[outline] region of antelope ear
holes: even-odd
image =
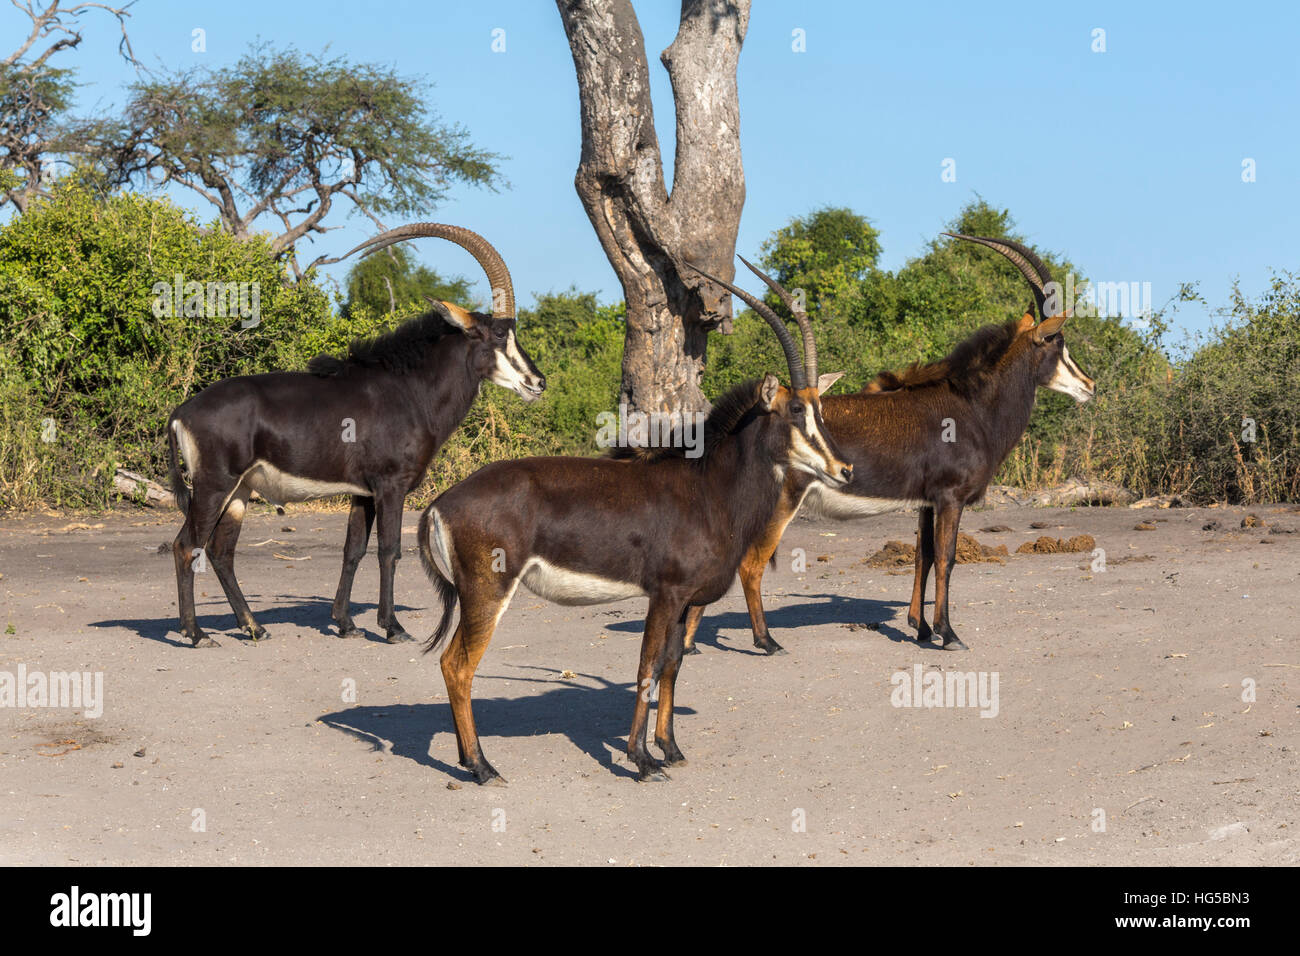
[[[1035,321],[1034,313],[1032,309],[1026,311],[1018,322],[1017,331],[1018,334],[1028,331],[1034,327]]]
[[[842,372],[836,372],[832,373],[820,374],[817,383],[817,388],[819,395],[824,394],[846,373]]]
[[[439,315],[451,324],[465,331],[471,330],[475,325],[475,321],[471,313],[452,303],[435,299],[429,296],[424,297]]]
[[[1047,318],[1035,328],[1034,335],[1036,340],[1041,341],[1049,336],[1058,333],[1069,316],[1065,312],[1060,314]]]
[[[759,398],[765,411],[771,411],[781,387],[778,379],[774,374],[768,373],[761,382],[759,388]]]

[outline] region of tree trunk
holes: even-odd
[[[582,153],[574,185],[621,284],[628,309],[621,400],[638,411],[703,410],[710,404],[699,386],[705,366],[708,330],[719,327],[730,332],[731,298],[684,267],[687,261],[725,279],[734,276],[735,243],[745,192],[739,140],[739,116],[736,69],[749,18],[749,0],[683,0],[678,34],[660,57],[671,78],[676,112],[676,152],[672,193],[667,192],[654,125],[644,41],[630,0],[556,0],[574,59],[580,94]]]

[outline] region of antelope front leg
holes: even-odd
[[[771,637],[767,627],[762,600],[762,582],[766,567],[775,552],[780,540],[779,530],[774,538],[757,543],[744,557],[739,570],[739,574],[750,618],[754,645],[768,655],[785,654],[784,648]]]
[[[332,609],[332,618],[338,626],[340,638],[361,637],[362,633],[355,625],[350,614],[350,599],[355,573],[365,554],[375,517],[374,498],[354,495],[351,502],[351,509],[348,521],[341,576]]]
[[[400,538],[403,504],[403,494],[399,491],[391,491],[376,495],[375,501],[377,522],[380,570],[380,595],[378,611],[378,625],[385,630],[387,642],[391,644],[415,641],[400,624],[395,616],[393,592],[396,563],[401,557]]]
[[[932,632],[923,615],[925,591],[930,570],[934,563],[935,550],[934,537],[934,508],[924,505],[919,511],[917,544],[914,568],[914,584],[908,616],[908,624],[917,631],[917,640],[921,643],[929,643],[932,638]]]
[[[955,560],[958,529],[962,510],[961,505],[944,505],[938,510],[936,524],[935,570],[936,576],[935,604],[933,618],[935,632],[942,637],[945,650],[966,650],[967,646],[959,639],[949,622],[949,603],[948,598],[950,577]]]

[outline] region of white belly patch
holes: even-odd
[[[349,483],[323,481],[289,474],[266,462],[259,461],[243,475],[242,482],[269,502],[276,505],[341,494],[370,496],[371,491]]]
[[[597,575],[563,569],[535,556],[528,560],[520,579],[529,590],[555,603],[566,605],[586,605],[608,603],[647,595],[637,584],[604,578]]]
[[[817,483],[811,486],[804,502],[807,512],[814,516],[840,520],[869,517],[905,509],[923,506],[925,502],[916,500],[879,498],[853,495]]]

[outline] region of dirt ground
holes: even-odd
[[[65,708],[0,706],[0,864],[1048,864],[1295,864],[1299,862],[1300,534],[1300,514],[1287,509],[1047,510],[1006,507],[966,514],[962,528],[987,545],[1007,544],[1007,562],[960,565],[954,573],[953,625],[971,649],[960,654],[917,645],[905,621],[911,573],[869,568],[863,560],[890,539],[912,542],[915,518],[904,514],[847,524],[795,521],[765,582],[770,628],[790,653],[769,659],[754,652],[739,586],[709,612],[678,684],[677,739],[690,761],[663,783],[638,784],[624,759],[644,602],[564,609],[520,589],[478,671],[475,711],[486,754],[510,785],[480,789],[460,768],[437,657],[379,641],[374,620],[378,573],[372,546],[354,590],[367,639],[336,639],[328,615],[342,555],[343,513],[251,511],[236,562],[243,587],[272,640],[253,645],[238,632],[214,574],[198,577],[200,622],[223,646],[199,651],[178,642],[172,559],[156,550],[176,533],[176,513],[139,512],[96,518],[23,517],[0,520],[0,672],[102,672],[103,715]],[[923,672],[974,672],[998,680],[997,709],[893,706],[918,664]],[[423,638],[439,611],[414,553],[415,514],[408,512],[396,592],[403,624]],[[1094,554],[1014,554],[1021,543],[1088,533],[1104,551],[1105,570],[1094,570]],[[807,571],[794,572],[795,548],[806,552]],[[1248,510],[1266,527],[1241,529]]]

